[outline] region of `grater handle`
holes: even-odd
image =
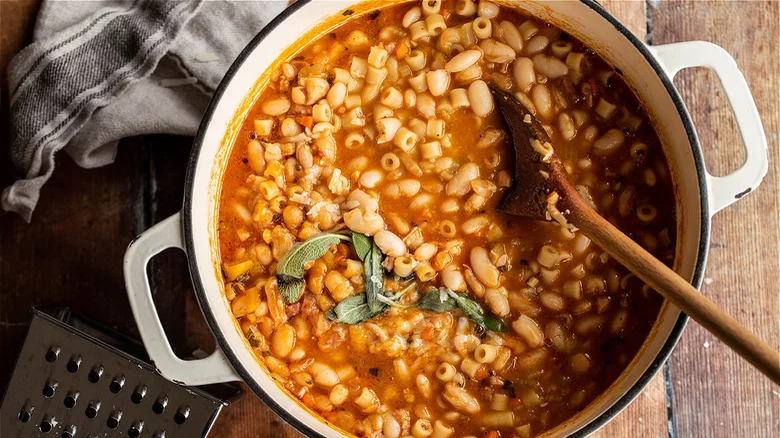
[[[222,351],[218,348],[208,357],[196,360],[183,360],[174,353],[166,335],[155,306],[148,277],[147,266],[152,257],[169,248],[177,248],[184,250],[180,212],[155,225],[139,236],[129,245],[124,258],[124,277],[129,300],[141,337],[154,366],[162,376],[176,383],[193,386],[241,380],[229,363]]]

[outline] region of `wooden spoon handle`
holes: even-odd
[[[604,249],[647,284],[674,304],[776,383],[780,385],[780,354],[707,298],[690,284],[603,218],[587,205],[581,198],[576,200],[570,199],[569,206],[570,210],[569,221],[576,226],[595,243]]]

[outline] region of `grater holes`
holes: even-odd
[[[145,385],[138,388],[132,393],[130,398],[133,403],[136,404],[140,404],[145,396],[147,391],[147,387]]]
[[[121,391],[125,383],[125,378],[124,376],[120,376],[113,379],[109,386],[109,389],[112,393],[117,394]]]
[[[75,425],[70,425],[66,427],[66,429],[61,433],[60,437],[63,438],[74,438],[77,430]]]
[[[190,412],[190,408],[191,407],[187,406],[183,408],[180,408],[176,414],[174,416],[174,422],[179,425],[181,425],[185,423],[189,416]]]
[[[75,406],[79,396],[79,392],[71,392],[66,395],[66,396],[63,401],[64,406],[69,409],[71,409]]]
[[[82,357],[80,356],[76,356],[71,358],[68,362],[66,366],[67,371],[71,373],[75,373],[79,370],[81,362],[82,362]]]
[[[28,409],[24,406],[20,411],[18,417],[19,421],[22,423],[26,423],[30,421],[32,416],[31,412],[32,410],[33,409]]]
[[[58,384],[57,382],[47,382],[42,389],[42,394],[46,399],[51,398],[55,395]]]
[[[102,366],[98,366],[96,367],[95,367],[89,372],[88,377],[88,381],[93,384],[98,383],[102,375],[103,371],[104,370]]]
[[[168,402],[168,400],[167,396],[164,396],[155,401],[155,402],[152,407],[152,411],[156,414],[160,415],[164,412]]]
[[[111,429],[115,429],[119,426],[120,420],[121,422],[122,412],[120,411],[113,411],[109,417],[106,421],[106,426],[110,428]]]
[[[98,412],[100,408],[101,403],[99,401],[94,403],[94,401],[89,403],[89,404],[85,410],[85,416],[90,419],[94,419],[98,414]]]
[[[45,354],[45,360],[50,363],[52,363],[56,361],[58,357],[61,350],[59,346],[51,346]]]
[[[144,424],[143,421],[139,421],[132,425],[128,431],[128,436],[131,438],[139,438],[143,429]]]
[[[53,427],[52,421],[48,418],[44,418],[41,422],[39,426],[39,430],[43,433],[47,433],[51,431]]]

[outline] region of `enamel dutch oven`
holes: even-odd
[[[217,233],[217,209],[222,177],[232,141],[248,108],[280,61],[329,28],[382,3],[365,1],[298,1],[273,20],[253,39],[229,69],[213,97],[195,139],[187,173],[183,211],[159,223],[137,238],[127,250],[124,268],[127,291],[138,327],[150,357],[162,376],[189,386],[242,380],[272,409],[303,434],[314,437],[334,437],[342,435],[292,398],[269,376],[257,361],[231,313],[219,272]],[[697,287],[701,285],[710,238],[710,217],[757,187],[767,171],[767,144],[757,110],[744,78],[731,56],[718,46],[705,42],[689,42],[650,47],[641,42],[594,0],[551,2],[504,1],[555,25],[587,44],[613,66],[619,68],[646,108],[661,139],[673,176],[678,214],[675,270]],[[150,258],[171,246],[186,251],[194,288],[200,307],[218,343],[217,351],[202,360],[183,361],[172,352],[153,303],[146,267]],[[687,110],[671,80],[680,69],[696,66],[710,67],[720,79],[735,116],[746,150],[746,161],[736,172],[715,178],[706,171],[699,142]],[[577,415],[543,436],[585,436],[599,428],[628,406],[660,368],[676,344],[688,319],[675,307],[666,303],[647,341],[619,379]]]

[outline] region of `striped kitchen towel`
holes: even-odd
[[[3,190],[1,202],[3,210],[17,212],[29,222],[39,197],[40,190],[54,171],[56,152],[64,148],[79,165],[87,168],[105,165],[114,162],[118,140],[125,137],[153,133],[194,135],[210,95],[231,63],[250,39],[268,22],[289,4],[286,0],[257,1],[159,0],[114,0],[80,1],[44,0],[37,19],[33,43],[14,57],[8,70],[11,120],[11,159],[24,176]]]

